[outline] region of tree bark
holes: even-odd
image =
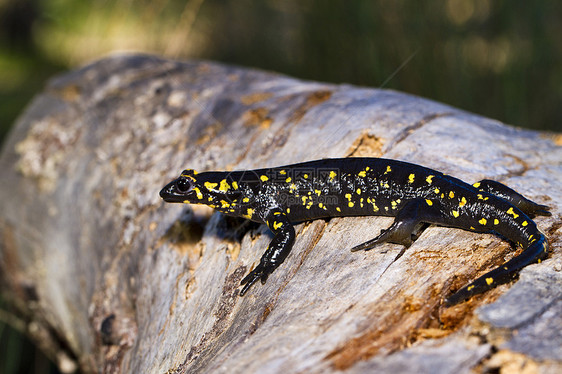
[[[143,373],[251,373],[401,372],[444,373],[516,369],[559,373],[562,368],[562,260],[561,249],[562,137],[522,130],[424,99],[392,91],[301,81],[271,73],[204,62],[179,62],[141,55],[113,56],[53,79],[22,115],[5,144],[0,159],[2,210],[0,214],[0,282],[3,296],[31,336],[66,372]],[[512,248],[500,238],[432,225],[401,257],[402,246],[386,244],[367,252],[350,253],[350,248],[373,237],[393,219],[378,217],[339,218],[298,224],[294,250],[263,286],[256,283],[244,297],[238,296],[240,280],[257,264],[271,237],[266,227],[229,219],[204,207],[164,204],[157,192],[183,169],[228,170],[267,167],[323,158],[350,156],[387,157],[418,163],[472,182],[485,178],[501,181],[539,203],[549,205],[554,216],[535,219],[550,239],[551,252],[547,261],[524,268],[518,281],[497,288],[458,306],[446,309],[441,302],[454,290],[513,256]]]

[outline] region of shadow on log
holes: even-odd
[[[66,371],[118,373],[259,373],[395,372],[450,373],[507,369],[516,362],[522,370],[561,371],[562,365],[562,257],[561,253],[562,149],[559,137],[514,128],[434,102],[393,91],[305,82],[279,75],[203,62],[177,62],[149,56],[113,56],[54,79],[26,110],[5,143],[0,160],[2,210],[0,214],[0,279],[3,295],[28,333]],[[384,244],[369,252],[350,253],[349,248],[373,237],[393,220],[380,217],[339,218],[298,224],[296,245],[285,262],[263,285],[256,285],[243,297],[238,296],[240,280],[257,264],[270,239],[267,228],[230,219],[204,207],[165,205],[157,195],[162,186],[184,169],[209,170],[252,169],[323,158],[349,156],[388,157],[421,164],[472,182],[488,177],[503,182],[537,202],[551,206],[553,217],[538,217],[536,223],[549,236],[552,250],[547,261],[523,269],[519,280],[449,309],[442,306],[443,297],[514,255],[509,245],[497,237],[432,226],[400,257],[401,245]]]

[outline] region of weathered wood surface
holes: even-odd
[[[56,78],[28,107],[4,146],[0,161],[0,241],[0,279],[3,293],[33,338],[68,371],[76,367],[88,372],[159,373],[261,373],[392,372],[453,373],[501,369],[562,372],[562,256],[561,252],[562,150],[556,137],[517,129],[431,101],[391,91],[305,82],[269,73],[202,62],[175,62],[148,56],[114,56]],[[495,237],[432,226],[397,260],[401,246],[386,244],[369,252],[350,253],[349,248],[371,238],[392,221],[378,217],[321,220],[298,225],[295,249],[264,286],[256,284],[244,298],[238,296],[238,282],[258,261],[271,238],[264,226],[245,225],[203,208],[165,204],[157,197],[161,186],[185,167],[201,170],[257,168],[322,158],[348,156],[381,156],[419,163],[472,182],[488,177],[506,183],[536,201],[552,206],[553,217],[537,217],[538,226],[551,238],[550,259],[524,269],[519,280],[449,309],[442,307],[442,297],[514,255],[507,243]]]

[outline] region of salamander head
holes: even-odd
[[[190,203],[198,203],[200,199],[201,191],[194,175],[197,174],[194,170],[189,169],[183,171],[180,176],[180,177],[167,184],[160,192],[160,197],[167,202]]]

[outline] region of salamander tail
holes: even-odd
[[[517,277],[519,271],[524,267],[533,263],[539,262],[546,257],[548,249],[547,241],[545,236],[539,232],[538,238],[532,241],[524,251],[518,256],[514,258],[497,268],[485,274],[466,286],[462,288],[445,300],[445,306],[452,306],[464,301],[477,294],[482,293],[499,285],[507,283]]]

